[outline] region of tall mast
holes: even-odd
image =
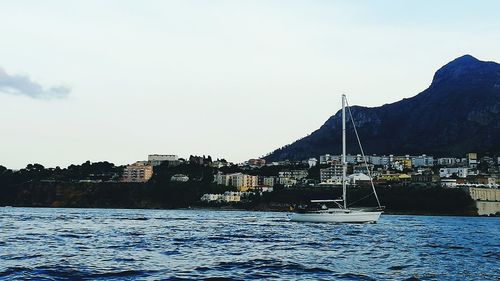
[[[347,209],[346,186],[346,172],[347,168],[346,157],[346,128],[345,107],[345,99],[346,99],[345,95],[342,95],[342,164],[343,168],[342,179],[343,195],[343,199],[344,209]]]

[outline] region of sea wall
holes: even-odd
[[[500,213],[500,189],[482,188],[469,188],[469,192],[473,200],[475,200],[477,209],[478,215],[492,215]]]

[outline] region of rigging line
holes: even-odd
[[[372,193],[365,196],[360,199],[355,201],[348,205],[348,207],[349,207],[355,204],[356,203],[361,201],[367,198],[373,194],[373,191]]]
[[[352,122],[355,134],[360,148],[363,159],[365,166],[367,169],[368,177],[369,175],[371,185],[373,190],[373,194],[375,195],[376,200],[379,207],[380,209],[381,205],[379,199],[374,186],[370,170],[369,170],[366,158],[364,152],[354,121],[353,116],[350,107],[346,97],[346,99],[345,99],[348,111],[351,118],[351,122]]]

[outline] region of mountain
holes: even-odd
[[[416,96],[393,103],[371,108],[352,105],[351,110],[366,154],[374,154],[415,155],[424,154],[438,156],[463,156],[469,152],[500,154],[500,63],[481,61],[469,55],[465,55],[450,62],[437,71],[430,86]],[[341,154],[341,110],[331,117],[317,130],[310,135],[274,151],[264,158],[269,161],[288,159],[293,160],[301,160],[325,154]],[[347,152],[353,154],[359,153],[358,147],[351,122],[348,117],[347,128]]]

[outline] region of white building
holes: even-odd
[[[221,185],[228,186],[230,185],[230,176],[225,174],[223,174],[219,172],[218,174],[214,175],[214,183]]]
[[[266,187],[272,187],[274,186],[276,182],[276,178],[271,176],[272,177],[264,177],[262,181],[263,181],[262,185]]]
[[[456,188],[457,186],[457,180],[455,179],[441,179],[441,185],[442,187],[451,188]]]
[[[257,187],[257,190],[261,192],[271,192],[275,189],[271,186],[260,186],[262,187]]]
[[[286,187],[290,187],[295,185],[300,181],[304,179],[308,176],[308,171],[306,170],[287,170],[283,171],[279,172],[278,180],[279,184],[283,185]]]
[[[371,173],[373,171],[374,165],[372,164],[365,165],[364,163],[362,164],[360,164],[353,166],[353,173],[368,173],[367,170],[369,169]]]
[[[279,177],[278,179],[279,183],[285,187],[291,187],[296,185],[298,181],[296,179],[289,177]]]
[[[356,173],[348,176],[348,179],[349,183],[354,185],[358,182],[365,182],[370,181],[370,177],[367,175],[363,173]]]
[[[469,174],[469,169],[464,167],[459,167],[455,168],[440,168],[439,172],[439,176],[442,178],[448,178],[455,174],[460,178],[466,178]]]
[[[325,154],[320,156],[320,164],[330,164],[336,162],[340,162],[341,160],[341,156],[339,155],[335,155]]]
[[[227,166],[231,166],[232,164],[232,163],[225,161],[217,160],[212,162],[212,167],[219,168],[225,167]]]
[[[326,155],[321,155],[319,160],[320,164],[327,164],[332,162],[333,160],[333,159],[332,155],[328,154],[324,154]]]
[[[240,191],[245,191],[252,188],[256,187],[258,184],[258,177],[241,173],[225,174],[219,173],[214,176],[214,182],[221,185],[227,186],[231,186],[235,187]]]
[[[343,171],[343,166],[339,164],[335,164],[330,167],[324,169],[320,169],[320,182],[323,183],[332,184],[337,183],[340,179],[340,185],[341,183],[341,179]]]
[[[213,202],[220,201],[222,197],[222,194],[205,194],[201,197],[201,201],[204,202]]]
[[[228,203],[235,202],[239,202],[241,201],[242,193],[240,192],[234,192],[228,191],[223,194],[205,194],[201,197],[201,201],[209,203],[213,202],[222,203],[220,202]]]
[[[372,165],[387,166],[389,165],[391,161],[389,156],[378,156],[374,155],[368,157],[368,162],[374,164]]]
[[[412,156],[411,158],[412,166],[415,167],[430,167],[434,165],[434,160],[433,156],[428,156],[424,154],[420,156]]]
[[[177,155],[168,155],[154,154],[150,154],[152,155],[148,155],[148,161],[151,165],[156,166],[160,165],[162,162],[166,161],[177,162],[179,159]]]
[[[171,181],[178,182],[185,182],[189,181],[189,177],[183,174],[176,174],[171,177]]]
[[[241,193],[239,192],[233,192],[227,191],[229,192],[225,192],[223,196],[223,201],[228,203],[231,202],[240,202],[241,200]]]
[[[280,170],[279,175],[280,179],[282,177],[292,178],[298,180],[305,178],[308,176],[308,171],[306,170],[289,170],[285,171],[281,171]]]
[[[346,154],[346,162],[350,164],[364,163],[364,160],[361,154],[353,155],[348,154],[347,156]],[[341,161],[341,156],[339,156],[339,157]]]
[[[454,165],[459,162],[459,159],[455,158],[438,158],[437,160],[437,164],[443,166],[449,166]]]
[[[311,168],[317,165],[318,160],[315,158],[311,158],[307,160],[309,167],[310,168]]]
[[[325,179],[318,184],[321,186],[327,186],[338,185],[342,185],[342,176],[332,176],[331,178]]]

